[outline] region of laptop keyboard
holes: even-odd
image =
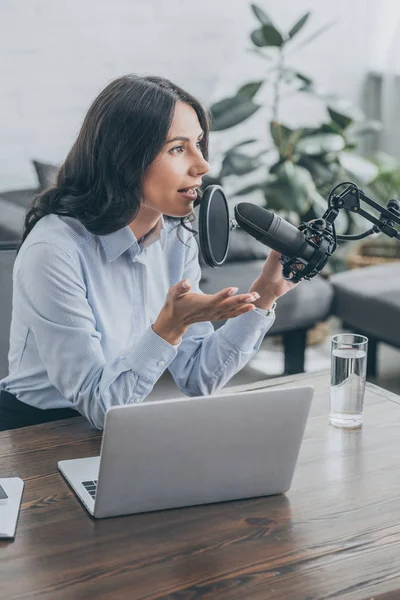
[[[92,498],[95,499],[97,486],[97,480],[93,480],[91,481],[85,481],[81,482]]]

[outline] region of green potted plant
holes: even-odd
[[[243,197],[258,189],[263,196],[267,208],[281,213],[295,224],[321,215],[326,208],[327,194],[335,184],[348,178],[364,186],[377,176],[377,166],[357,153],[360,136],[380,129],[379,122],[367,120],[361,110],[343,99],[321,93],[314,82],[309,76],[290,67],[287,60],[290,51],[295,49],[298,34],[308,24],[310,13],[306,13],[285,32],[278,28],[264,10],[253,3],[251,8],[258,23],[257,27],[250,35],[252,51],[265,60],[266,68],[257,81],[251,81],[243,85],[231,96],[220,100],[211,106],[212,131],[219,132],[235,127],[260,111],[266,112],[264,132],[259,138],[246,139],[235,144],[223,153],[220,172],[205,180],[206,185],[213,183],[224,185],[228,179],[238,182],[232,197]],[[318,125],[293,128],[282,122],[280,117],[281,107],[287,94],[308,94],[318,98],[324,104],[326,119]],[[353,219],[351,214],[345,213],[337,221],[338,229],[347,232],[353,229]],[[267,85],[272,87],[272,105],[269,109],[259,100],[262,89]],[[297,49],[313,41],[329,28],[329,23],[297,45]],[[243,187],[240,183],[240,178],[254,172],[254,181]],[[250,151],[256,145],[262,147],[256,152]]]

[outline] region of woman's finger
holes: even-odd
[[[238,289],[237,287],[228,287],[221,290],[213,295],[215,299],[220,300],[218,299],[223,299],[228,298],[233,296],[237,293]]]
[[[176,284],[170,288],[172,292],[172,296],[177,299],[183,296],[189,292],[191,291],[191,283],[189,279],[185,279],[180,281]]]
[[[223,306],[231,309],[241,305],[255,302],[261,296],[256,292],[251,292],[249,293],[241,294],[234,297],[235,298],[230,298],[225,301]]]

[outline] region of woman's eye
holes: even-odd
[[[170,153],[179,154],[180,154],[182,150],[183,152],[183,147],[182,145],[174,147],[170,151]]]
[[[184,150],[183,144],[172,148],[169,152],[173,154],[181,154]],[[201,144],[201,142],[197,142],[196,147],[202,151]]]

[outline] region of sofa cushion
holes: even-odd
[[[55,184],[58,171],[59,167],[53,164],[43,163],[39,161],[33,160],[33,164],[35,168],[38,178],[39,186],[40,190],[44,189]]]
[[[243,262],[255,260],[263,260],[268,256],[270,249],[249,235],[248,233],[241,229],[235,229],[230,232],[230,239],[228,252],[226,260],[227,263],[234,262]]]
[[[341,318],[343,322],[354,329],[400,348],[400,261],[388,264],[356,269],[334,275],[330,280],[334,289],[333,312]]]

